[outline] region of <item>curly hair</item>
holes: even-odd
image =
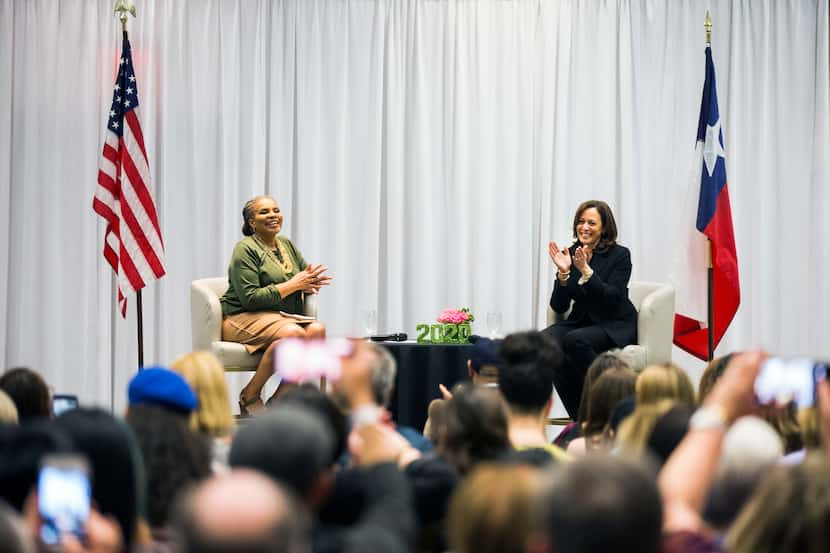
[[[146,472],[147,500],[147,519],[150,526],[156,528],[165,526],[169,520],[173,503],[178,493],[190,485],[198,482],[210,475],[210,449],[206,438],[189,431],[187,417],[158,406],[141,404],[131,406],[126,416],[126,420],[136,436],[143,458]]]

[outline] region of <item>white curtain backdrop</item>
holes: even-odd
[[[144,290],[145,361],[165,363],[190,349],[189,284],[193,279],[224,274],[233,244],[240,236],[242,202],[260,192],[275,195],[286,214],[285,230],[309,261],[327,263],[336,281],[319,297],[319,310],[332,335],[360,334],[360,310],[377,308],[380,331],[414,333],[415,323],[432,320],[443,307],[470,306],[478,316],[475,330],[482,333],[487,312],[502,312],[504,332],[543,326],[553,275],[546,250],[549,239],[568,242],[574,206],[588,198],[606,199],[616,212],[621,242],[632,249],[635,280],[667,281],[673,256],[675,210],[693,152],[704,69],[703,18],[709,8],[714,22],[713,44],[742,287],[742,305],[718,352],[761,346],[778,353],[830,357],[830,263],[826,217],[830,209],[830,144],[828,6],[826,0],[282,0],[139,0],[138,18],[129,22],[153,187],[166,247],[167,275]],[[116,314],[112,273],[101,255],[103,224],[90,208],[120,42],[120,24],[112,14],[113,0],[0,0],[0,359],[3,366],[27,365],[43,371],[56,391],[78,394],[83,401],[121,409],[136,362],[136,298],[131,297],[126,321]],[[701,366],[678,353],[676,359],[694,371]]]

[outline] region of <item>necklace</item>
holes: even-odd
[[[254,234],[253,236],[258,245],[263,249],[267,257],[271,259],[275,264],[281,268],[286,275],[292,272],[294,268],[292,261],[282,242],[275,237],[275,243],[278,254],[275,255],[274,250],[266,245],[258,235]]]

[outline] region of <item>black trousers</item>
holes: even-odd
[[[560,344],[565,355],[564,363],[554,375],[554,385],[570,418],[577,421],[585,376],[588,368],[595,358],[601,353],[613,348],[615,344],[608,335],[601,327],[594,325],[580,326],[567,322],[563,322],[550,326],[543,331],[557,340]]]

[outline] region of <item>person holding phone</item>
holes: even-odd
[[[326,275],[327,266],[307,264],[300,252],[288,238],[278,235],[282,229],[283,217],[279,204],[271,196],[258,196],[245,203],[242,211],[243,219],[242,231],[244,238],[237,243],[233,251],[228,269],[229,287],[220,300],[223,313],[222,336],[223,340],[243,343],[249,353],[264,352],[255,374],[241,392],[239,399],[240,414],[245,416],[265,409],[260,396],[263,387],[273,372],[273,343],[284,337],[325,337],[325,327],[321,322],[301,316],[306,294],[317,294],[321,288],[329,284],[332,277]]]
[[[588,200],[579,205],[575,213],[572,226],[574,243],[565,249],[552,240],[549,245],[549,255],[556,269],[556,278],[549,305],[556,313],[563,314],[570,310],[566,319],[543,330],[559,341],[568,360],[556,373],[554,380],[556,389],[570,417],[575,420],[578,413],[584,378],[588,367],[598,354],[613,348],[621,348],[636,342],[637,312],[628,297],[628,285],[632,268],[630,250],[617,243],[617,226],[612,212],[607,203],[597,200]]]

